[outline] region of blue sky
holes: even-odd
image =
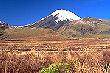
[[[0,20],[8,23],[12,25],[17,25],[15,26],[29,24],[33,23],[50,14],[54,11],[58,9],[63,9],[70,10],[70,11],[75,13],[77,15],[83,18],[84,17],[93,17],[97,18],[106,19],[110,20],[110,0],[0,0]]]

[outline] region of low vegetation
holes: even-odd
[[[96,52],[98,51],[94,51],[90,50],[92,51],[81,51],[77,52],[71,51],[66,52],[62,51],[53,52],[41,51],[35,51],[21,52],[17,51],[19,52],[8,52],[4,51],[0,52],[0,73],[7,73],[5,72],[10,73],[83,73],[81,72],[88,73],[107,73],[107,72],[109,73],[110,60],[109,56],[110,57],[109,53],[110,53],[109,51],[102,51]]]
[[[20,39],[31,39],[29,38],[33,39],[36,38],[34,39],[43,40],[49,40],[56,39],[54,40],[61,39],[61,37],[54,31],[50,29],[45,28],[41,28],[35,29],[37,28],[31,28],[27,27],[23,28],[22,27],[20,28],[10,28],[3,31],[6,33],[2,33],[4,32],[0,30],[0,34],[4,36],[0,37],[0,38],[4,38],[4,40],[17,39],[15,40]]]
[[[69,68],[70,70],[70,65],[66,63],[56,63],[49,65],[49,67],[48,68],[44,68],[39,72],[42,73],[70,73]]]

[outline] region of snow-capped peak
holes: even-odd
[[[3,24],[5,22],[0,21],[0,24]]]
[[[0,21],[1,24],[2,22],[2,24],[6,22]]]
[[[57,10],[50,15],[52,15],[58,17],[58,20],[57,18],[56,22],[65,20],[74,21],[72,20],[77,20],[82,19],[73,13],[69,11],[65,10]]]
[[[1,24],[3,22],[1,21],[0,21]]]

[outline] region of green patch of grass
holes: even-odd
[[[55,64],[51,64],[48,68],[42,68],[42,71],[41,69],[39,73],[70,73],[69,68],[70,70],[70,65],[66,63],[53,63]]]

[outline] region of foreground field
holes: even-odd
[[[43,67],[44,68],[49,68],[47,67],[51,64],[58,63],[66,63],[70,65],[69,72],[70,73],[108,73],[106,72],[110,73],[109,69],[110,57],[110,49],[109,51],[110,45],[110,40],[108,39],[103,39],[85,38],[81,38],[83,39],[65,40],[46,40],[24,39],[17,40],[13,39],[9,40],[4,40],[0,41],[0,73],[40,73]],[[48,72],[46,72],[44,73],[48,73]],[[50,71],[49,73],[52,73]],[[61,72],[59,73],[64,73],[62,72]]]

